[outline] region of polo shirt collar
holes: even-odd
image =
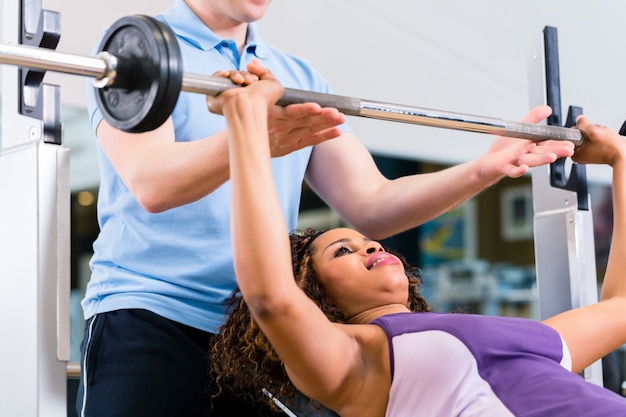
[[[187,5],[184,0],[175,0],[174,4],[162,14],[166,23],[175,31],[177,36],[192,44],[202,50],[209,50],[214,48],[224,40],[207,27],[191,9]],[[268,47],[261,38],[256,23],[249,23],[248,28],[246,49],[254,52],[257,57],[262,58],[268,56]]]

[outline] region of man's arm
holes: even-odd
[[[478,159],[434,173],[412,175],[392,180],[388,180],[380,173],[367,149],[351,134],[345,134],[339,139],[326,142],[315,147],[306,178],[313,189],[351,225],[373,239],[380,239],[419,225],[462,203],[506,176],[518,177],[524,174],[532,167],[553,162],[557,157],[570,156],[574,146],[568,142],[547,141],[537,143],[526,140],[506,138],[496,138],[489,152]],[[530,112],[523,121],[538,122],[550,113],[548,106],[541,106]]]
[[[227,131],[223,130],[209,137],[190,142],[176,142],[172,119],[170,117],[163,125],[153,131],[139,134],[127,133],[114,128],[104,120],[98,125],[97,134],[102,149],[126,185],[142,207],[149,212],[160,212],[195,201],[211,193],[229,179],[229,172]],[[340,136],[342,130],[337,126],[345,121],[345,117],[335,109],[321,107],[314,103],[293,104],[284,108],[275,106],[270,113],[268,123],[272,156],[281,156],[301,148]]]

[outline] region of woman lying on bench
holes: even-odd
[[[271,168],[266,119],[268,109],[282,94],[283,88],[268,71],[253,62],[247,70],[260,79],[245,87],[229,90],[207,101],[211,111],[225,115],[228,124],[232,189],[232,234],[236,274],[243,301],[236,303],[222,331],[222,340],[213,348],[214,364],[221,364],[220,382],[232,384],[241,391],[260,393],[263,387],[287,399],[296,389],[344,417],[459,416],[536,416],[565,417],[626,415],[626,398],[586,381],[576,373],[626,343],[626,140],[608,128],[593,125],[581,115],[576,126],[588,137],[572,158],[579,163],[608,164],[613,168],[614,232],[600,303],[568,311],[541,322],[528,319],[429,312],[428,304],[419,293],[419,275],[403,258],[356,231],[345,228],[289,236],[275,192]],[[235,72],[221,74],[235,78]]]

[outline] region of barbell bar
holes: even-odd
[[[181,52],[174,34],[168,26],[155,18],[143,15],[122,17],[110,27],[103,37],[96,57],[88,57],[57,52],[49,49],[29,46],[0,44],[0,63],[40,70],[92,77],[99,109],[110,124],[120,130],[137,133],[153,130],[162,124],[171,114],[181,91],[216,96],[228,89],[240,87],[226,78],[183,72]],[[555,126],[535,124],[413,106],[400,105],[345,96],[287,88],[278,103],[283,106],[298,103],[315,102],[324,107],[332,107],[349,116],[356,116],[458,130],[491,134],[538,141],[547,140],[563,140],[572,142],[578,146],[584,142],[584,136],[579,130]]]

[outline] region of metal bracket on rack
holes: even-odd
[[[60,116],[60,98],[59,87],[43,83],[45,71],[25,68],[19,68],[20,87],[19,108],[20,114],[42,120],[43,124],[43,140],[47,143],[61,144],[62,138],[62,130]],[[19,43],[25,45],[46,48],[53,50],[57,47],[60,37],[60,13],[41,9],[41,0],[21,0],[21,14],[22,14]]]

